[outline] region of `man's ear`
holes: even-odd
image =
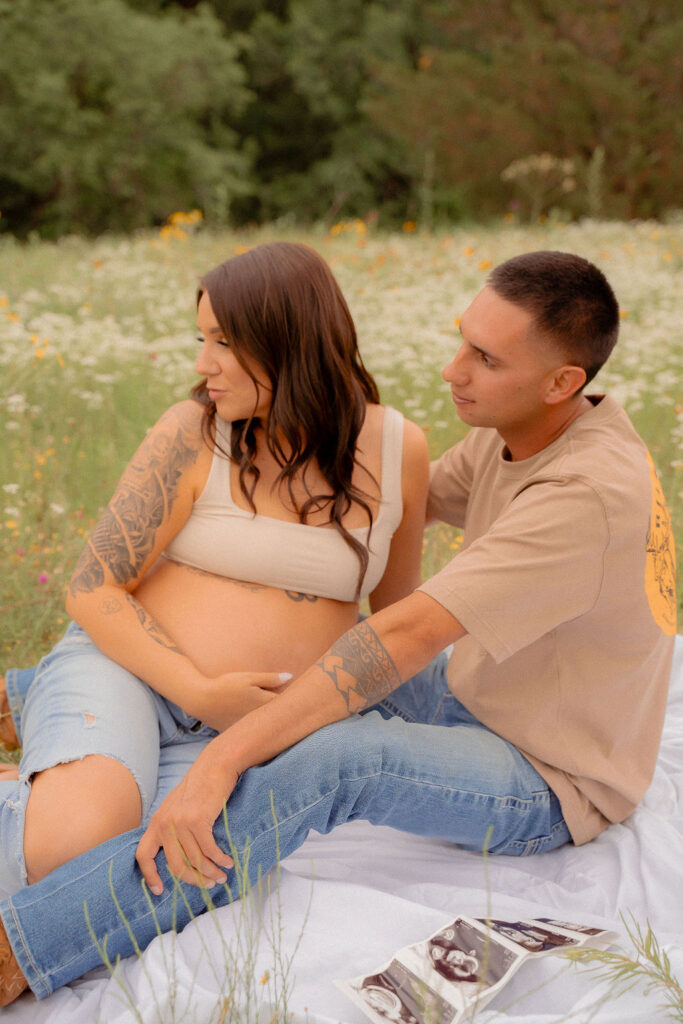
[[[583,368],[571,365],[564,365],[553,372],[546,394],[545,399],[547,404],[558,404],[573,397],[586,382],[586,373]]]

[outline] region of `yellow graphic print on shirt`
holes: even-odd
[[[647,453],[652,483],[652,507],[646,549],[645,587],[650,609],[657,625],[668,635],[674,635],[676,631],[676,580],[675,553],[671,518],[651,456]]]

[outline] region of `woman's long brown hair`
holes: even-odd
[[[249,357],[262,369],[272,390],[272,401],[264,427],[266,446],[281,467],[276,483],[286,485],[289,497],[303,524],[311,511],[329,506],[329,520],[356,554],[360,564],[358,595],[368,562],[368,550],[345,529],[342,519],[354,502],[366,511],[370,530],[373,519],[366,493],[352,484],[357,441],[368,402],[379,403],[378,388],[360,358],[354,324],[343,295],[328,265],[313,249],[297,243],[276,242],[258,246],[219,265],[201,279],[198,296],[208,292],[216,319],[241,364],[255,379],[242,359]],[[241,491],[254,511],[253,495],[258,479],[255,427],[260,421],[251,418],[231,423],[231,456],[238,464]],[[192,396],[204,404],[203,433],[211,448],[216,444],[215,409],[204,380],[192,389]],[[313,494],[307,488],[305,468],[314,459],[329,487],[329,493]],[[300,473],[308,496],[300,507],[294,496],[291,481]]]

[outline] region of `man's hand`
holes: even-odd
[[[188,771],[182,781],[166,798],[152,817],[150,823],[137,848],[136,859],[147,884],[154,895],[161,895],[163,884],[154,860],[158,852],[163,848],[170,872],[179,880],[207,889],[226,881],[225,870],[233,866],[233,859],[218,847],[214,839],[212,830],[238,780],[237,771],[213,767],[209,744]]]
[[[266,704],[285,689],[291,676],[287,673],[228,672],[208,681],[201,696],[201,705],[194,709],[190,707],[185,709],[219,732],[224,731],[249,712]]]

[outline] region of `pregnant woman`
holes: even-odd
[[[197,306],[200,381],[190,400],[173,405],[150,431],[128,465],[70,580],[66,609],[74,621],[63,639],[35,670],[10,670],[0,701],[13,717],[4,719],[5,737],[22,745],[22,762],[0,774],[0,887],[9,894],[35,882],[82,853],[147,821],[164,783],[187,760],[188,752],[278,695],[288,678],[301,673],[357,620],[360,597],[368,595],[373,612],[409,594],[418,584],[428,476],[427,446],[420,428],[380,405],[376,385],[361,362],[351,315],[330,269],[312,249],[289,243],[261,245],[218,266],[200,281]],[[0,924],[0,1006],[28,987]]]

